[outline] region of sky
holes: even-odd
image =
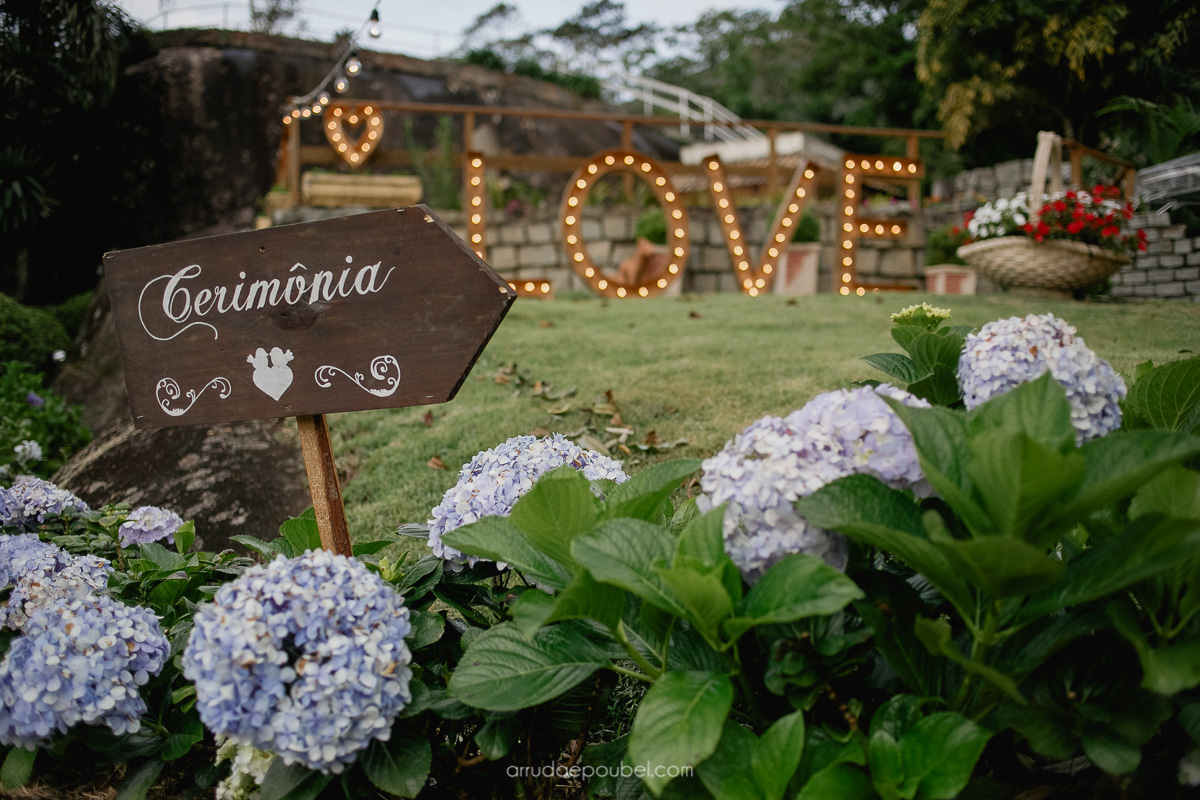
[[[381,0],[379,7],[384,34],[377,40],[363,39],[364,48],[402,53],[422,59],[447,55],[457,48],[462,30],[496,4],[497,0],[441,0],[418,2],[407,0]],[[172,0],[165,4],[157,0],[118,0],[118,5],[152,29],[187,27],[222,27],[244,29],[248,26],[249,0]],[[627,17],[634,23],[653,22],[665,28],[693,21],[706,11],[714,9],[759,9],[778,12],[783,0],[625,0]],[[330,40],[336,30],[356,28],[366,20],[373,5],[373,0],[302,0],[303,16],[307,24],[303,38]],[[551,27],[578,12],[586,0],[507,0],[518,8],[525,28],[530,30]]]

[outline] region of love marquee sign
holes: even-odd
[[[330,220],[108,253],[104,261],[134,424],[146,428],[441,403],[451,399],[517,294],[425,207],[417,206]]]

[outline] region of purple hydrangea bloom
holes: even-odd
[[[111,568],[107,560],[96,556],[73,557],[53,544],[42,543],[34,533],[15,536],[0,535],[0,588],[11,585],[11,592],[6,602],[0,604],[0,627],[23,630],[32,616],[40,609],[91,596],[106,586]]]
[[[858,473],[872,474],[894,487],[925,491],[925,484],[909,432],[880,396],[889,396],[911,406],[928,407],[929,403],[884,383],[878,387],[827,392],[785,418],[767,416],[751,424],[720,452],[702,463],[701,494],[696,503],[703,512],[727,503],[724,527],[727,553],[751,583],[787,554],[804,553],[820,557],[835,568],[845,568],[846,541],[839,535],[811,525],[795,511],[794,502],[839,478]]]
[[[0,665],[0,744],[29,747],[42,743],[55,732],[64,733],[77,723],[105,724],[116,734],[136,732],[147,706],[137,689],[164,668],[170,647],[154,614],[145,608],[126,606],[106,597],[88,597],[38,610],[27,623],[24,635],[15,639]]]
[[[44,406],[45,402],[43,398],[34,392],[29,392],[26,397],[26,401],[30,406],[39,408]]]
[[[121,547],[132,547],[138,544],[153,542],[165,539],[169,543],[174,543],[174,534],[184,522],[178,515],[169,510],[151,506],[141,506],[130,511],[125,522],[119,527],[120,543]]]
[[[66,508],[73,508],[82,513],[89,511],[87,504],[66,490],[62,490],[50,482],[34,477],[26,477],[19,480],[9,489],[0,488],[0,525],[13,526],[24,529],[29,529],[44,521],[47,516],[59,514]]]
[[[411,630],[408,610],[392,587],[355,560],[321,550],[255,567],[219,590],[212,604],[203,606],[194,616],[194,626],[183,659],[184,675],[196,685],[198,715],[209,729],[236,742],[278,754],[288,764],[299,763],[316,770],[339,772],[373,739],[388,740],[394,716],[410,701],[411,655],[403,639]]]
[[[1064,387],[1071,407],[1071,421],[1076,433],[1077,445],[1110,433],[1121,426],[1120,401],[1127,393],[1126,384],[1108,362],[1095,355],[1076,334],[1076,329],[1052,314],[999,319],[984,325],[977,334],[969,335],[959,361],[958,378],[967,410],[973,409],[985,402],[1049,371],[1056,381]]]
[[[479,452],[460,472],[458,482],[445,493],[440,503],[430,513],[428,545],[436,555],[449,561],[452,568],[465,563],[472,566],[482,559],[466,555],[442,542],[441,535],[486,516],[508,516],[520,497],[526,493],[543,474],[568,463],[589,480],[606,479],[621,483],[628,479],[619,462],[596,452],[580,448],[560,434],[539,438],[531,435],[514,437],[492,449]]]

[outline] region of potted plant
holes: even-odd
[[[929,292],[940,295],[947,294],[972,295],[976,293],[976,273],[965,266],[966,262],[957,255],[957,249],[970,241],[969,233],[964,226],[954,225],[932,230],[926,236],[926,266],[925,271],[926,287]],[[968,220],[973,212],[967,212]]]
[[[781,255],[777,263],[778,272],[772,287],[775,294],[792,296],[815,295],[820,256],[820,223],[816,216],[807,211],[798,221],[791,243]]]
[[[1121,226],[1134,215],[1131,201],[1121,202],[1119,189],[1097,185],[1090,191],[1068,191],[1051,194],[1035,209],[1030,208],[1029,193],[1021,192],[1012,198],[992,201],[979,208],[967,222],[970,242],[956,251],[968,265],[1001,286],[1072,291],[1100,282],[1131,261],[1131,255],[1146,247],[1144,230],[1128,233]]]

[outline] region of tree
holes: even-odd
[[[1150,3],[1115,0],[1007,0],[983,3],[967,0],[931,0],[919,19],[918,77],[939,103],[938,113],[950,147],[957,148],[971,142],[985,150],[1020,130],[1026,151],[1033,147],[1033,131],[1050,128],[1078,141],[1100,145],[1103,132],[1096,115],[1114,98],[1122,95],[1169,106],[1200,89],[1200,14],[1192,0],[1160,0]]]
[[[250,23],[252,31],[267,34],[282,34],[289,24],[295,21],[299,30],[303,30],[305,26],[304,21],[300,18],[301,0],[254,0],[250,0]]]
[[[139,46],[140,29],[119,7],[105,0],[6,0],[0,7],[0,95],[6,98],[0,106],[0,229],[11,244],[0,253],[0,289],[23,295],[30,277],[29,246],[43,236],[62,204],[77,193],[90,191],[87,154],[95,151],[96,138],[90,134],[95,117],[112,97],[123,58]]]
[[[645,24],[630,26],[627,21],[624,3],[607,0],[595,0],[584,5],[578,13],[555,27],[542,32],[566,50],[566,61],[571,64],[574,71],[590,72],[602,64],[620,63],[628,70],[654,51],[654,40],[659,30],[657,26]]]

